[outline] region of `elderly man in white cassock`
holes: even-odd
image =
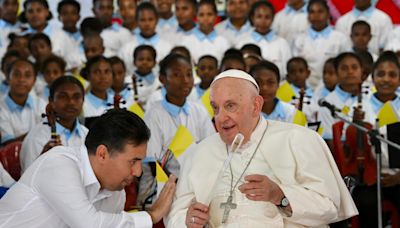
[[[327,145],[316,132],[303,127],[287,123],[265,120],[260,113],[262,109],[263,99],[258,93],[259,87],[253,78],[245,72],[237,70],[228,70],[218,75],[211,85],[210,101],[214,112],[217,132],[191,148],[191,154],[183,164],[172,209],[165,221],[168,227],[245,227],[249,228],[264,227],[328,227],[328,224],[354,216],[358,213],[349,193],[341,178]]]

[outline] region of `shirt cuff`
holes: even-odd
[[[153,224],[151,217],[147,212],[141,211],[139,212],[125,213],[134,220],[135,228],[150,228],[154,225]]]

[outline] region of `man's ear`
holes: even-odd
[[[255,97],[254,104],[254,111],[255,115],[259,115],[262,110],[263,104],[264,104],[264,100],[262,96],[258,95]]]
[[[97,145],[95,156],[96,154],[96,159],[101,163],[106,162],[104,161],[108,160],[109,156],[108,148],[105,145],[101,144],[98,147]]]

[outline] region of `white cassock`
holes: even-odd
[[[209,227],[327,227],[327,224],[342,220],[353,216],[358,213],[353,201],[342,179],[332,156],[324,141],[316,132],[300,126],[274,121],[267,121],[261,118],[249,142],[242,146],[242,151],[235,153],[231,161],[231,165],[233,172],[233,184],[235,184],[238,178],[245,168],[257,146],[258,142],[262,139],[260,146],[238,185],[239,187],[243,182],[243,178],[250,174],[266,175],[280,187],[289,201],[293,211],[292,215],[289,217],[276,206],[270,202],[252,201],[246,198],[236,187],[233,196],[233,202],[237,204],[237,208],[230,211],[227,222],[223,225],[221,224],[223,211],[220,207],[220,203],[226,202],[231,186],[231,175],[229,167],[223,172],[221,179],[217,179],[227,157],[226,146],[218,134],[211,135],[192,149],[192,155],[183,163],[172,208],[166,220],[167,227],[186,227],[185,222],[187,210],[194,198],[199,202],[210,206],[210,216]],[[263,131],[268,127],[263,138]]]

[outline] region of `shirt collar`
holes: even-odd
[[[286,118],[286,114],[281,101],[279,99],[275,98],[275,107],[272,113],[268,115],[269,114],[263,113],[262,113],[265,119],[278,120],[284,120]]]
[[[5,102],[7,105],[10,111],[13,112],[17,111],[21,112],[25,107],[28,108],[33,108],[34,104],[33,103],[33,97],[30,95],[28,95],[28,97],[24,105],[25,106],[21,106],[15,103],[11,98],[9,94],[5,97]]]
[[[339,85],[337,85],[334,90],[335,92],[338,96],[341,101],[344,102],[349,99],[354,97],[356,97],[351,94],[341,89]]]
[[[202,41],[206,39],[207,39],[212,42],[217,38],[217,34],[215,30],[214,30],[210,33],[207,35],[202,32],[201,32],[199,28],[195,28],[193,32],[193,33],[196,37],[198,40]]]
[[[307,8],[308,4],[306,2],[301,8],[297,10],[287,4],[286,5],[284,9],[284,11],[286,14],[299,13],[307,13]]]
[[[196,23],[195,26],[191,29],[187,31],[186,31],[179,26],[177,26],[177,30],[175,31],[178,33],[182,33],[186,35],[190,35],[193,34],[194,30],[199,27],[198,26]]]
[[[167,101],[166,96],[164,96],[164,97],[161,101],[162,106],[164,107],[169,114],[173,117],[177,117],[180,113],[182,111],[187,115],[189,115],[190,111],[189,106],[186,100],[184,104],[182,107],[180,107],[175,105]]]
[[[313,92],[311,88],[307,86],[306,87],[305,92],[305,96],[307,97],[311,97],[313,96]],[[297,96],[301,95],[300,94],[300,91],[301,89],[293,84],[292,83],[290,84],[292,88],[296,95]]]
[[[126,101],[132,96],[131,90],[132,89],[128,87],[127,84],[126,84],[123,89],[119,94],[125,102]]]
[[[372,15],[375,9],[375,8],[371,3],[371,6],[365,10],[363,11],[360,10],[355,7],[354,7],[352,11],[353,15],[357,18],[363,16],[367,18],[370,18]]]
[[[202,97],[204,94],[206,90],[202,89],[200,86],[200,84],[196,84],[195,89],[196,87],[197,95],[198,93],[199,97]]]
[[[160,28],[165,26],[168,25],[174,27],[172,26],[177,26],[178,24],[177,20],[175,16],[171,16],[171,17],[167,19],[159,18],[157,26],[158,27]]]
[[[20,27],[20,23],[18,21],[14,24],[12,24],[2,19],[0,19],[0,28],[4,28],[17,29]]]
[[[377,93],[375,93],[371,96],[370,101],[370,103],[374,112],[377,113],[378,113],[381,108],[385,104],[382,102],[376,97]],[[400,96],[396,96],[396,98],[394,100],[390,101],[392,104],[395,110],[400,110]]]
[[[101,99],[96,96],[91,92],[88,92],[85,99],[86,99],[96,108],[98,108],[102,106],[105,107],[109,107],[113,102],[112,98],[111,93],[112,92],[108,91],[106,100]]]
[[[72,33],[65,31],[66,33],[76,41],[80,41],[81,39],[81,34],[79,30],[76,32]]]
[[[319,31],[319,32],[315,30],[310,27],[308,30],[309,36],[314,40],[315,40],[319,38],[323,38],[327,39],[333,30],[331,26],[327,26],[326,28],[321,31]]]
[[[256,42],[260,42],[263,38],[264,39],[269,42],[271,42],[275,39],[276,35],[274,31],[270,30],[272,31],[269,32],[265,35],[263,35],[255,31],[252,31],[251,35]]]
[[[232,23],[230,19],[227,19],[227,24],[226,22],[225,28],[234,32],[235,32],[236,35],[244,33],[250,30],[252,27],[249,21],[250,20],[246,20],[246,22],[241,26],[239,30],[237,30],[237,29]]]
[[[153,84],[154,80],[155,82],[156,77],[153,72],[151,72],[145,75],[141,75],[139,72],[135,71],[135,75],[137,76],[138,80],[139,83],[142,79],[143,80],[150,84]]]
[[[71,131],[62,126],[60,123],[56,122],[56,131],[57,135],[65,135],[67,139],[68,140],[72,135],[76,135],[80,137],[84,136],[83,132],[82,127],[78,120],[76,120],[74,129]]]
[[[244,149],[248,148],[255,143],[259,143],[264,134],[265,128],[267,127],[267,123],[266,119],[263,118],[261,113],[257,124],[256,127],[252,133],[248,142],[242,146],[239,150],[240,153],[241,151],[242,150],[246,150]]]
[[[150,38],[146,38],[141,35],[140,32],[137,35],[137,39],[139,44],[141,45],[145,44],[148,45],[156,46],[160,39],[160,35],[156,33],[151,37]]]
[[[49,24],[48,23],[42,32],[43,33],[50,37],[53,31],[53,29],[51,25]],[[29,25],[28,29],[23,32],[23,34],[37,33],[38,31],[34,29],[30,26]]]

